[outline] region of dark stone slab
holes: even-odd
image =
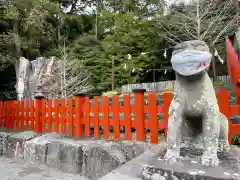
[[[161,157],[153,159],[149,164],[145,166],[143,176],[144,179],[152,179],[153,174],[156,178],[158,174],[160,179],[160,177],[168,180],[180,179],[191,180],[218,180],[225,180],[223,179],[235,180],[240,179],[240,167],[239,163],[240,155],[240,151],[238,147],[233,146],[228,153],[219,152],[218,156],[220,160],[220,165],[216,167],[210,167],[202,166],[199,159],[197,158],[184,157],[184,158],[179,160],[176,164],[171,165],[166,162]],[[199,154],[198,152],[195,154]]]

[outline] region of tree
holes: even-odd
[[[164,72],[166,68],[170,68],[170,63],[164,58],[164,51],[166,47],[164,39],[157,36],[157,30],[154,26],[154,22],[150,20],[138,18],[134,13],[113,13],[110,11],[102,11],[99,20],[100,39],[96,39],[91,35],[80,37],[74,52],[80,61],[84,61],[85,66],[91,74],[91,79],[96,89],[97,93],[109,90],[112,86],[112,90],[117,87],[119,88],[121,85],[130,83],[143,82],[145,79],[146,72],[150,69],[162,69]]]
[[[65,98],[74,96],[78,93],[89,93],[92,89],[93,88],[89,79],[90,76],[82,62],[80,62],[71,55],[72,51],[64,45],[65,46],[62,46],[60,50],[61,52],[61,56],[53,61],[54,65],[52,67],[51,73],[46,73],[47,71],[48,70],[44,69],[39,73],[41,73],[38,78],[40,79],[44,78],[49,80],[44,82],[51,85],[46,86],[48,87],[47,94],[45,95],[50,95],[53,97]]]
[[[170,13],[165,17],[157,20],[157,26],[164,30],[163,36],[167,39],[173,44],[176,44],[183,41],[197,39],[207,42],[211,49],[212,54],[216,49],[220,49],[223,47],[224,37],[231,35],[235,32],[240,23],[240,19],[235,5],[232,1],[226,0],[195,0],[188,4],[173,5],[170,9]],[[213,59],[213,71],[215,67],[215,62]],[[216,73],[213,74],[216,76]]]

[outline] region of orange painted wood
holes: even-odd
[[[167,136],[168,128],[168,121],[169,115],[168,113],[169,109],[172,99],[172,93],[170,92],[165,92],[163,95],[164,108],[163,109],[164,116],[165,130],[165,136]]]
[[[63,98],[61,101],[61,133],[66,134],[66,99]]]
[[[232,139],[232,130],[230,118],[230,111],[229,100],[228,91],[226,90],[219,90],[218,93],[218,103],[220,112],[222,113],[227,117],[229,125],[229,129],[228,140],[231,145]]]
[[[24,104],[24,100],[21,100],[20,103],[20,114],[21,112],[20,117],[20,129],[23,130],[24,128],[24,107],[25,109]]]
[[[5,125],[7,125],[4,127],[9,128],[10,120],[11,120],[10,113],[10,109],[11,111],[10,106],[10,101],[6,101],[7,105],[7,112],[6,121]]]
[[[99,126],[99,108],[98,103],[99,105],[98,101],[99,103],[99,97],[95,96],[93,100],[93,107],[94,111],[93,109],[94,117],[94,137],[98,139],[100,137]]]
[[[6,127],[9,128],[11,118],[10,115],[11,111],[10,106],[11,105],[9,100],[8,102],[7,100],[7,116]]]
[[[14,115],[15,111],[14,106],[14,102],[15,101],[11,100],[11,105],[10,109],[11,107],[10,117],[11,115],[10,126],[9,128],[12,129],[14,128]]]
[[[35,120],[36,118],[35,125],[35,129],[36,133],[41,133],[41,127],[42,129],[41,125],[40,120],[41,122],[41,114],[40,116],[41,110],[41,99],[35,99],[36,106],[35,111]]]
[[[164,129],[165,128],[165,124],[167,124],[163,121],[165,120],[159,120],[158,123],[158,128],[160,129]]]
[[[84,106],[84,111],[85,113],[84,117],[85,125],[85,136],[89,136],[91,135],[90,132],[90,108],[89,97],[85,97]]]
[[[120,138],[120,125],[119,110],[119,100],[118,96],[114,96],[112,97],[112,101],[113,111],[114,109],[113,114],[114,130],[114,140],[119,140]]]
[[[48,132],[52,132],[52,123],[53,125],[52,118],[53,120],[52,115],[52,108],[53,110],[52,105],[52,99],[48,99],[48,103],[47,112],[48,113],[47,120]]]
[[[41,124],[41,132],[46,132],[46,99],[41,99],[41,120],[40,118]]]
[[[136,92],[134,93],[135,103],[135,109],[136,121],[135,119],[136,125],[136,140],[139,141],[145,141],[146,139],[145,126],[145,122],[144,105],[144,92]]]
[[[35,100],[31,100],[30,109],[30,115],[31,113],[30,118],[30,128],[31,130],[35,130],[35,124],[34,126],[35,122]]]
[[[54,114],[55,112],[54,119],[54,131],[55,133],[59,133],[59,101],[60,100],[56,99],[54,101]]]
[[[76,113],[76,136],[79,137],[83,135],[84,133],[83,118],[83,111],[84,101],[84,97],[82,96],[76,96],[76,109],[75,107]]]
[[[26,128],[29,129],[30,129],[30,126],[28,125],[30,125],[29,121],[30,123],[30,114],[29,116],[30,108],[30,101],[28,98],[26,101],[26,119],[25,117],[26,123]]]
[[[132,140],[132,134],[131,130],[132,126],[131,114],[130,99],[130,95],[125,95],[124,98],[124,104],[123,108],[124,108],[123,110],[124,114],[124,118],[125,134],[125,139],[128,140]]]
[[[17,107],[17,101],[13,101],[13,114],[12,125],[12,129],[16,129],[16,121]]]
[[[235,135],[240,134],[240,124],[232,124],[231,127],[231,135]]]
[[[12,100],[8,100],[8,117],[7,128],[10,129],[11,129],[12,125]]]
[[[163,108],[164,110],[163,106],[157,106],[157,112],[159,113],[163,113]]]
[[[240,105],[230,105],[230,114],[233,115],[240,115]]]
[[[153,92],[149,93],[148,98],[148,106],[150,107],[149,110],[149,114],[150,132],[151,143],[156,144],[158,144],[158,128],[157,111],[157,102],[156,93],[151,93]]]
[[[107,96],[103,96],[102,99],[102,105],[103,121],[103,127],[104,131],[103,134],[105,139],[108,139],[109,137],[109,107],[108,98]]]
[[[69,113],[68,122],[68,126],[69,132],[67,133],[71,136],[73,136],[73,99],[70,97],[68,100],[68,115]]]

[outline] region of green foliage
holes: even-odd
[[[172,43],[169,39],[173,37],[169,36],[169,32],[173,34],[175,39],[184,40],[188,40],[185,34],[197,34],[191,31],[183,33],[179,25],[184,21],[187,29],[192,29],[197,24],[184,16],[189,12],[195,13],[193,7],[180,5],[171,7],[171,14],[167,16],[163,16],[163,0],[142,0],[141,2],[136,0],[86,0],[82,1],[76,0],[71,1],[49,0],[9,0],[5,6],[5,13],[3,17],[0,21],[0,71],[15,62],[21,55],[29,59],[34,59],[39,56],[61,56],[60,48],[63,44],[70,48],[73,58],[78,60],[79,65],[83,66],[90,74],[90,80],[94,87],[93,95],[99,95],[112,89],[112,83],[116,87],[120,87],[125,84],[146,82],[152,80],[152,69],[163,70],[171,70],[171,65],[169,60]],[[168,80],[167,75],[159,73],[162,75],[156,75],[156,80]],[[65,7],[71,7],[69,13],[64,13],[61,4]],[[218,48],[220,53],[225,52],[221,43]],[[91,6],[97,6],[88,13],[85,10]],[[226,68],[222,65],[222,69]]]
[[[224,86],[226,84],[223,82],[218,81],[213,83],[215,87],[216,86]]]
[[[234,136],[232,140],[232,144],[235,145],[240,146],[240,136]]]

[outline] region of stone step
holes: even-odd
[[[116,142],[101,140],[95,140],[88,138],[75,139],[65,138],[61,135],[50,133],[42,135],[38,135],[30,131],[14,133],[1,132],[0,135],[1,154],[8,157],[12,157],[16,159],[23,159],[26,161],[36,164],[44,164],[52,168],[57,168],[64,172],[79,174],[91,179],[98,179],[125,163],[144,152],[148,148],[150,147],[150,144],[142,142],[126,141]]]

